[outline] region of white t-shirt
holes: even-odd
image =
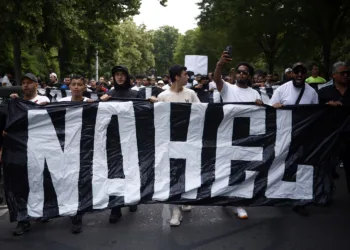
[[[250,87],[246,88],[241,88],[236,85],[232,85],[226,82],[224,82],[223,87],[220,93],[223,100],[223,102],[254,102],[259,99],[261,101],[261,97],[258,91],[255,90]]]
[[[7,76],[6,74],[2,79],[1,84],[2,82],[2,86],[4,82],[5,83],[7,84],[4,86],[8,87],[6,86],[12,86],[12,85]]]
[[[200,103],[200,101],[198,98],[196,93],[192,90],[184,87],[182,91],[178,93],[171,91],[171,89],[168,89],[158,95],[158,100],[162,102],[169,102],[188,103]]]
[[[167,84],[166,84],[161,88],[164,90],[166,90],[170,88],[171,87]]]
[[[136,84],[135,86],[131,88],[131,90],[135,90],[138,91],[142,88],[144,88],[146,87],[141,85],[139,88]]]
[[[48,103],[50,103],[50,102],[49,98],[45,96],[37,95],[36,97],[28,101],[33,102],[37,104]]]
[[[283,105],[295,105],[301,91],[301,88],[294,87],[293,82],[294,81],[289,81],[276,89],[274,92],[269,104],[272,106],[273,105],[277,103],[279,103]],[[316,91],[311,87],[307,84],[305,84],[305,90],[303,95],[299,104],[318,104],[318,95]]]
[[[71,97],[66,97],[62,98],[59,100],[58,101],[58,102],[62,102],[66,101],[67,102],[72,101],[72,97],[70,96]],[[84,103],[85,102],[89,100],[89,98],[85,97],[83,99]]]
[[[217,86],[215,82],[213,81],[209,83],[209,90],[216,89],[217,89]]]

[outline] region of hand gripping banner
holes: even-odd
[[[6,194],[12,221],[32,217],[36,218],[43,217],[71,216],[79,212],[89,212],[133,204],[166,203],[204,205],[230,205],[259,206],[325,204],[332,195],[333,186],[328,174],[327,161],[335,151],[340,134],[346,127],[350,109],[345,107],[335,108],[323,106],[310,106],[288,107],[279,110],[266,106],[261,107],[251,104],[205,104],[151,103],[143,101],[120,101],[85,103],[56,103],[45,106],[38,106],[28,102],[16,100],[9,103],[7,126],[3,154]]]

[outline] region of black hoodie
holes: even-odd
[[[121,66],[117,66],[112,69],[112,73],[114,84],[114,89],[109,91],[107,94],[112,97],[117,98],[140,98],[139,96],[139,92],[134,90],[131,90],[130,79],[130,75],[127,67],[120,65]],[[119,71],[124,72],[126,75],[126,81],[121,85],[118,84],[114,76],[115,73]]]

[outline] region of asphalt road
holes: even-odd
[[[239,220],[234,216],[231,208],[211,207],[195,207],[190,213],[186,213],[180,227],[174,228],[169,227],[170,211],[168,205],[147,205],[139,206],[139,210],[135,213],[129,213],[128,209],[123,209],[123,217],[118,224],[112,225],[108,223],[109,212],[85,215],[83,223],[84,233],[74,236],[70,232],[70,220],[66,218],[56,219],[46,224],[35,221],[32,225],[31,231],[20,237],[12,237],[12,230],[16,225],[9,223],[7,210],[0,207],[0,250],[39,250],[43,249],[58,250],[98,249],[145,250],[201,249],[205,250],[214,249],[247,250],[315,250],[350,250],[350,245],[346,240],[350,233],[350,197],[346,191],[342,168],[340,169],[341,179],[337,181],[337,189],[333,206],[324,208],[311,206],[308,209],[312,216],[306,218],[300,217],[292,212],[290,208],[257,207],[248,209],[249,215],[249,220]]]

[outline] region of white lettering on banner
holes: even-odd
[[[245,171],[246,177],[243,183],[232,186],[229,186],[229,180],[231,172],[231,161],[245,161],[249,162],[256,161],[263,161],[263,147],[248,147],[232,146],[233,131],[234,123],[234,118],[245,117],[250,118],[250,136],[258,135],[262,135],[266,133],[266,112],[265,108],[249,105],[226,105],[223,107],[224,111],[224,118],[219,127],[218,131],[215,170],[215,181],[212,186],[211,197],[221,196],[234,197],[249,198],[253,197],[255,179],[259,172],[247,170]]]
[[[82,108],[73,108],[66,109],[65,124],[65,143],[63,152],[57,136],[55,128],[49,115],[46,110],[28,110],[28,141],[27,146],[28,168],[29,192],[27,207],[29,216],[36,217],[43,217],[44,197],[43,174],[45,160],[52,179],[53,186],[57,196],[59,215],[64,216],[74,215],[78,208],[79,199],[78,190],[78,182],[80,166],[80,144],[81,138]]]
[[[285,162],[288,155],[292,136],[292,111],[286,110],[277,110],[277,128],[276,133],[275,154],[275,158],[268,172],[268,180],[266,194],[265,194],[267,198],[285,199],[306,199],[308,200],[313,199],[313,173],[314,169],[313,166],[305,165],[298,165],[296,176],[296,182],[287,182],[282,180],[285,170]]]
[[[141,197],[140,190],[141,186],[139,160],[136,133],[136,125],[134,109],[132,102],[99,102],[98,111],[96,120],[94,141],[93,174],[92,180],[93,194],[93,209],[103,209],[107,207],[109,202],[109,196],[124,196],[125,205],[135,204],[139,202]],[[113,115],[117,115],[118,119],[120,138],[121,149],[123,157],[123,167],[125,179],[108,179],[107,151],[106,147],[107,137],[107,129]]]
[[[182,194],[182,198],[189,199],[197,199],[197,190],[201,185],[201,166],[202,140],[207,104],[191,104],[191,113],[186,142],[182,142],[170,141],[170,135],[171,131],[170,126],[171,103],[156,103],[154,107],[155,133],[155,180],[153,200],[163,201],[169,199],[170,191],[170,159],[186,159],[185,176],[185,193]]]

